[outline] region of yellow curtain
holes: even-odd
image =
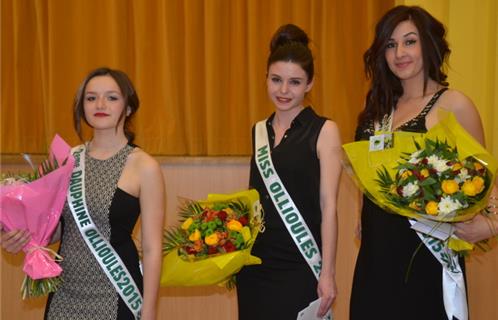
[[[309,99],[318,112],[338,122],[345,142],[352,139],[356,117],[362,107],[366,86],[363,70],[362,55],[372,37],[374,23],[383,12],[393,5],[393,0],[374,1],[368,0],[347,1],[343,0],[155,0],[143,1],[121,0],[1,0],[1,154],[22,152],[43,153],[54,134],[58,133],[73,145],[79,143],[72,127],[72,101],[79,83],[90,70],[103,65],[120,69],[128,73],[136,85],[142,103],[135,121],[136,143],[154,155],[246,155],[251,152],[250,129],[253,123],[268,116],[273,111],[266,95],[265,75],[269,41],[274,31],[283,23],[295,23],[309,33],[316,62],[316,84]]]
[[[396,4],[419,5],[427,10],[446,25],[448,33],[448,39],[452,52],[450,56],[450,67],[448,71],[450,86],[463,92],[472,99],[479,111],[485,131],[486,145],[495,157],[498,157],[498,14],[498,1],[492,0],[396,0]]]

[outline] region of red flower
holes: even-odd
[[[188,246],[184,249],[186,249],[187,254],[195,254],[197,253],[195,249],[189,246]]]
[[[217,247],[215,246],[209,246],[208,249],[208,254],[214,254],[218,253]]]
[[[236,248],[234,244],[230,241],[227,241],[223,246],[223,247],[227,253],[230,252],[232,252],[236,250]]]
[[[398,195],[403,196],[403,191],[402,193],[403,188],[402,186],[398,186],[396,189],[396,193],[397,191]]]
[[[207,215],[208,213],[208,211],[206,208],[202,213],[201,216],[203,220]]]
[[[222,221],[226,221],[227,215],[228,214],[224,211],[222,210],[220,211],[219,211],[217,215],[220,220]]]
[[[238,221],[244,226],[248,225],[248,221],[249,222],[247,217],[245,216],[243,216],[239,218]]]

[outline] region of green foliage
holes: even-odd
[[[62,282],[62,278],[60,276],[51,278],[41,279],[35,280],[26,275],[24,278],[21,288],[21,294],[23,299],[29,298],[33,298],[43,296],[56,291],[60,286]]]

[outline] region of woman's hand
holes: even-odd
[[[319,317],[323,317],[331,310],[331,306],[335,299],[337,294],[337,289],[334,276],[326,276],[322,274],[319,279],[317,291],[318,291],[318,296],[322,298],[319,308],[317,316]]]
[[[25,230],[13,230],[5,232],[2,227],[0,239],[1,245],[5,250],[11,253],[17,253],[30,241],[31,237],[29,231]]]
[[[492,216],[488,217],[481,214],[477,214],[474,218],[470,220],[465,222],[455,223],[455,235],[464,240],[468,242],[474,243],[490,238],[496,234],[496,227],[498,223],[496,220],[496,216]]]

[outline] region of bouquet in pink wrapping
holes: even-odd
[[[60,280],[61,268],[55,259],[58,255],[50,249],[46,248],[58,224],[65,201],[74,163],[74,159],[71,154],[71,147],[57,134],[52,141],[49,153],[49,158],[42,163],[32,174],[4,174],[0,188],[0,221],[5,231],[16,230],[28,230],[31,236],[30,241],[24,246],[23,250],[26,254],[23,267],[26,276],[21,289],[23,298],[43,295],[56,290]]]

